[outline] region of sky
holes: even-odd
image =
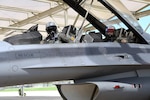
[[[142,26],[143,30],[145,30],[150,23],[150,13],[149,16],[143,17],[138,20],[140,21],[138,21],[141,26]],[[146,32],[150,34],[150,26]],[[150,6],[144,9],[145,10],[150,10]]]
[[[139,22],[143,29],[144,31],[150,23],[150,14],[149,16],[141,18],[140,19],[138,22]],[[150,26],[146,32],[150,34]]]

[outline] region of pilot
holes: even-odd
[[[105,34],[106,32],[106,38],[105,36],[104,42],[114,42],[116,39],[114,32],[115,34],[115,27],[113,26],[109,26],[110,27],[107,27]]]
[[[48,34],[48,35],[44,40],[45,43],[56,43],[54,42],[58,40],[57,27],[54,22],[50,22],[46,24],[46,31]]]

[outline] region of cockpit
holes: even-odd
[[[75,27],[75,25],[70,25],[64,26],[64,28],[59,32],[57,31],[57,27],[55,23],[54,22],[50,22],[46,24],[46,27],[47,37],[43,37],[38,30],[38,25],[33,26],[29,29],[21,34],[10,37],[4,39],[4,41],[8,42],[14,45],[21,44],[42,44],[61,43],[84,43],[103,42],[109,42],[128,43],[134,43],[149,44],[150,42],[150,36],[145,33],[137,22],[137,21],[130,12],[128,12],[124,6],[122,6],[118,8],[116,4],[120,2],[119,1],[103,0],[98,0],[99,4],[100,3],[106,8],[114,14],[122,23],[126,25],[127,29],[121,27],[119,28],[114,27],[116,26],[111,25],[107,25],[105,24],[94,16],[90,11],[90,10],[92,6],[93,0],[91,2],[89,6],[89,9],[84,9],[84,7],[82,5],[82,1],[84,0],[62,0],[67,4],[73,9],[80,15],[84,18],[82,23],[81,26],[82,27]],[[83,29],[83,25],[85,21],[86,20],[91,24],[88,24],[95,28],[95,30],[91,30],[85,31]]]
[[[43,40],[43,37],[38,30],[38,25],[33,26],[26,31],[21,34],[6,38],[3,40],[13,45],[33,44],[43,44],[60,43],[85,43],[102,42],[110,42],[127,43],[139,43],[141,42],[137,40],[139,39],[130,31],[123,28],[115,29],[115,27],[108,27],[106,30],[106,36],[105,36],[100,32],[90,31],[83,34],[78,37],[79,39],[79,41],[75,40],[77,39],[77,35],[78,31],[77,28],[72,25],[65,26],[62,31],[63,32],[58,32],[55,25],[54,23],[52,26],[49,26],[45,29],[47,29],[47,33],[48,35]]]

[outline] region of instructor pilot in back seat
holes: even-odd
[[[114,42],[116,40],[115,33],[115,27],[111,26],[109,26],[106,30],[106,36],[104,40],[104,42]]]
[[[113,42],[126,43],[128,42],[127,37],[126,37],[124,32],[120,32],[119,30],[119,34],[117,33],[115,27],[111,26],[109,26],[106,30],[106,36],[104,40],[104,42]],[[122,36],[123,35],[125,36]]]

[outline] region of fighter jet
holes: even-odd
[[[149,43],[150,38],[149,34],[145,33],[137,22],[135,18],[126,9],[119,0],[98,0],[97,2],[104,5],[108,9],[122,21],[128,28],[128,30],[123,29],[119,29],[115,30],[114,27],[108,27],[101,22],[89,12],[82,7],[81,5],[84,0],[62,0],[67,4],[76,11],[93,25],[100,32],[96,33],[90,32],[89,34],[85,35],[81,38],[80,32],[76,34],[76,38],[74,43],[60,43],[42,44],[38,44],[41,39],[41,35],[37,32],[37,26],[33,27],[29,30],[21,35],[6,39],[0,43],[1,48],[0,51],[0,62],[1,67],[0,76],[0,86],[7,86],[20,84],[24,84],[44,82],[66,80],[74,80],[74,84],[57,84],[58,91],[64,100],[126,100],[150,100],[150,47]],[[70,33],[71,27],[65,27],[63,32]],[[31,34],[29,35],[35,40],[29,41],[27,34]],[[116,8],[115,4],[120,4],[123,8]],[[79,42],[79,36],[81,40]],[[25,38],[23,40],[22,36]],[[38,34],[37,36],[34,34]],[[103,40],[103,36],[105,37]],[[125,41],[121,40],[125,39]]]

